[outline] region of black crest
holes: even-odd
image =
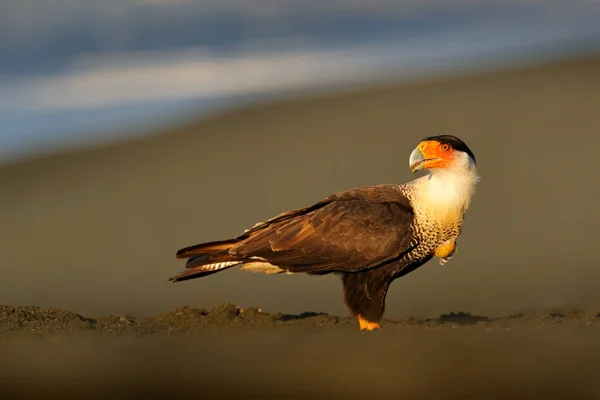
[[[467,153],[473,160],[476,164],[476,159],[473,153],[467,145],[462,140],[455,136],[451,135],[440,135],[428,137],[422,140],[434,140],[439,142],[443,144],[448,144],[454,149]]]

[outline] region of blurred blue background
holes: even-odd
[[[202,115],[249,102],[307,94],[387,81],[409,80],[457,72],[465,68],[478,69],[547,58],[558,58],[600,49],[600,2],[588,0],[548,1],[520,0],[516,1],[404,0],[399,1],[319,0],[54,0],[4,0],[0,8],[0,164],[39,152],[125,138],[148,133],[147,127],[170,123],[185,117]]]

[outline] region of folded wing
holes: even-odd
[[[319,274],[333,272],[349,272],[372,268],[396,260],[412,249],[417,244],[413,239],[411,228],[414,215],[409,201],[394,185],[380,185],[343,192],[333,195],[311,207],[286,213],[260,224],[245,232],[227,252],[235,259],[244,260],[259,258],[290,272],[302,272]]]

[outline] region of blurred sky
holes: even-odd
[[[2,0],[0,7],[0,162],[44,149],[121,137],[128,129],[188,115],[200,115],[247,101],[277,95],[299,94],[379,81],[389,77],[410,79],[467,67],[494,66],[505,63],[600,49],[600,1],[596,0],[453,0],[102,0]]]

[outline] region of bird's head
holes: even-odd
[[[448,170],[469,170],[477,164],[473,153],[465,143],[457,137],[450,135],[440,135],[426,138],[422,140],[410,155],[409,161],[409,165],[412,172],[425,169],[431,170],[435,169]]]

